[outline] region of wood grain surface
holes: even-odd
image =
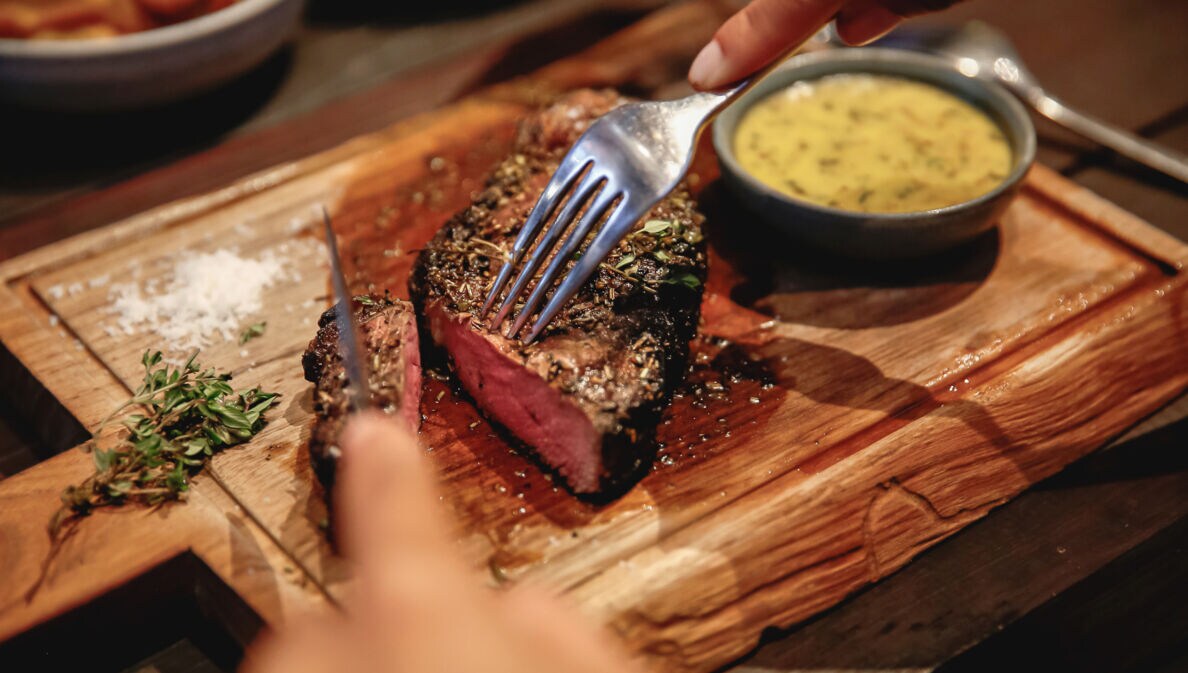
[[[65,485],[79,482],[94,470],[90,456],[70,451],[5,481],[0,490],[0,571],[5,579],[0,585],[0,642],[86,602],[183,553],[194,553],[267,622],[276,623],[303,611],[318,609],[328,601],[320,586],[290,561],[289,556],[208,476],[197,477],[184,506],[168,506],[155,509],[131,508],[96,512],[70,534],[53,554],[45,526],[60,503],[58,496]]]
[[[1183,390],[1188,380],[1185,340],[1185,246],[1039,166],[995,233],[919,267],[865,270],[789,246],[786,258],[766,254],[771,240],[717,184],[712,156],[704,150],[694,170],[713,250],[696,378],[734,377],[727,400],[706,400],[687,390],[666,416],[659,465],[635,489],[609,505],[582,502],[559,490],[446,386],[429,383],[423,441],[440,468],[468,555],[501,583],[532,576],[560,584],[662,670],[709,670],[749,650],[764,627],[801,620],[900,567],[915,555],[1105,441]],[[355,284],[402,291],[411,253],[462,204],[507,147],[515,120],[541,99],[572,86],[613,85],[647,93],[668,84],[721,17],[711,4],[693,4],[664,12],[587,52],[518,81],[312,157],[279,166],[205,196],[177,202],[6,263],[0,331],[6,345],[83,424],[92,425],[132,383],[139,354],[154,337],[108,335],[107,288],[88,283],[101,275],[164,274],[171,254],[234,244],[253,251],[288,246],[303,269],[261,316],[277,327],[245,350],[228,344],[206,350],[204,360],[286,394],[281,414],[250,446],[219,455],[210,474],[265,534],[331,595],[342,590],[346,570],[331,555],[318,527],[326,512],[304,455],[310,417],[308,391],[296,363],[326,290],[315,239],[303,233],[315,203],[328,202],[344,231]],[[37,468],[51,481],[81,467],[71,453]],[[14,623],[31,624],[59,605],[47,599],[43,613],[12,605],[2,614]],[[17,493],[22,480],[0,482],[0,494]],[[274,606],[259,609],[270,620],[289,613]],[[81,289],[62,295],[49,289],[74,283]],[[116,558],[131,573],[134,559]],[[48,325],[54,314],[64,334]]]

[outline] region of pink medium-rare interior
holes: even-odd
[[[453,357],[456,373],[464,387],[486,413],[536,450],[542,459],[561,473],[575,492],[592,492],[598,489],[601,471],[601,438],[582,411],[539,376],[508,357],[481,334],[471,329],[468,320],[454,320],[432,303],[427,310],[432,336]]]
[[[422,387],[422,370],[418,331],[415,319],[410,311],[407,316],[402,336],[402,358],[404,362],[404,387],[402,392],[401,411],[410,429],[415,432],[419,428],[421,419],[420,406]]]

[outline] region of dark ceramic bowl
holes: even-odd
[[[101,38],[54,40],[0,38],[0,108],[9,101],[31,107],[81,112],[118,111],[168,102],[211,89],[253,68],[280,48],[299,25],[305,0],[242,0],[224,9],[174,24],[130,34]]]
[[[826,249],[843,255],[868,259],[902,259],[934,253],[969,240],[993,227],[1016,193],[1036,154],[1036,135],[1029,115],[1018,101],[998,85],[961,75],[949,62],[936,57],[893,49],[863,48],[806,53],[792,58],[724,111],[714,123],[713,139],[725,183],[751,210],[771,224]],[[827,207],[800,200],[777,191],[754,178],[738,164],[732,148],[737,124],[751,105],[797,81],[810,80],[837,73],[864,73],[897,76],[925,82],[957,95],[983,111],[1000,126],[1012,148],[1013,167],[1006,179],[993,190],[967,202],[930,210],[901,213],[864,213]]]

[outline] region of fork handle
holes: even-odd
[[[1041,90],[1022,92],[1023,97],[1042,115],[1061,125],[1122,155],[1162,172],[1188,184],[1188,157],[1175,151],[1113,126],[1069,107]]]

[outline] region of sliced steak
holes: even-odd
[[[564,477],[573,492],[588,493],[614,489],[649,464],[654,453],[654,429],[685,367],[689,344],[697,325],[706,262],[700,226],[703,219],[682,187],[643,219],[536,342],[528,346],[488,331],[471,316],[479,308],[504,256],[562,156],[592,120],[626,100],[611,92],[579,91],[522,122],[511,156],[497,166],[473,204],[447,222],[420,254],[410,279],[410,291],[424,328],[452,359],[457,378],[483,411],[536,451],[540,458]]]
[[[412,306],[407,302],[374,297],[361,301],[357,299],[353,302],[370,370],[369,388],[373,407],[389,413],[399,413],[410,429],[416,431],[420,418],[421,364],[418,335]],[[339,351],[336,306],[324,312],[318,322],[319,330],[302,356],[305,378],[315,384],[314,405],[316,420],[310,442],[312,462],[319,479],[329,488],[333,483],[336,461],[339,455],[337,443],[350,409],[350,401],[346,389],[347,378]]]

